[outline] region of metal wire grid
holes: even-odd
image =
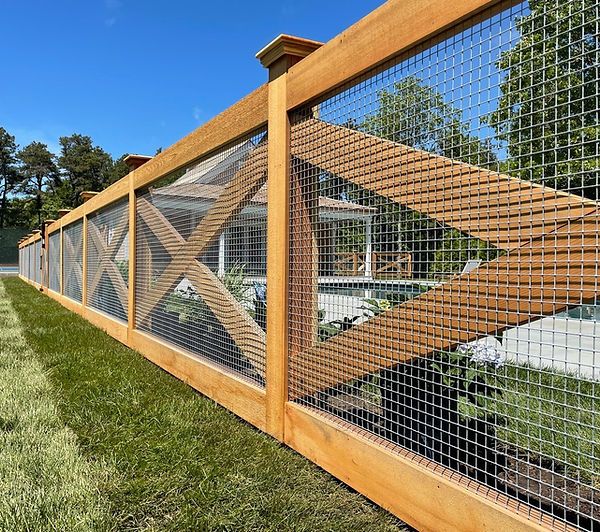
[[[600,433],[600,308],[598,304],[599,95],[599,9],[598,2],[543,0],[522,3],[465,23],[457,35],[421,46],[419,51],[366,76],[333,95],[299,110],[292,117],[289,321],[290,398],[338,417],[381,438],[460,472],[583,529],[600,525]]]
[[[264,386],[266,310],[266,215],[267,144],[265,131],[261,130],[167,177],[136,196],[136,326],[141,329]]]
[[[128,303],[128,272],[129,260],[128,201],[124,200],[114,204],[89,216],[87,224],[87,305],[121,320],[127,321]]]
[[[28,280],[32,280],[33,267],[32,261],[33,259],[32,246],[33,245],[29,244],[26,249],[27,250],[26,254],[27,266],[27,278]]]
[[[83,262],[82,252],[83,250],[83,220],[78,220],[65,227],[62,231],[63,245],[63,272],[63,295],[78,302],[82,302]]]
[[[41,240],[39,240],[34,243],[34,280],[37,284],[41,284],[42,261],[41,250],[42,250],[41,245]]]
[[[60,292],[60,230],[59,230],[49,235],[48,242],[48,287],[55,292]]]
[[[21,275],[23,275],[23,277],[27,278],[28,273],[27,252],[27,246],[24,246],[21,250]]]

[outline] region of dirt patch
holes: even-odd
[[[564,466],[556,462],[542,459],[539,455],[523,452],[513,448],[509,448],[504,451],[507,458],[506,467],[499,475],[499,479],[504,485],[507,491],[522,500],[549,513],[587,530],[600,530],[600,490],[593,487],[583,481],[569,477]]]

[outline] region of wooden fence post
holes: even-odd
[[[287,109],[287,70],[322,44],[317,42],[284,35],[281,35],[256,54],[263,66],[269,70],[268,109],[268,176],[267,263],[267,332],[266,355],[266,428],[268,433],[280,440],[284,441],[284,407],[287,400],[288,362],[288,266],[289,244],[289,222],[290,128]]]

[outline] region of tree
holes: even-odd
[[[46,145],[40,142],[33,142],[19,152],[18,157],[21,161],[21,166],[22,180],[19,186],[20,190],[26,194],[35,196],[35,209],[38,225],[42,224],[42,216],[43,194],[47,186],[51,183],[55,183],[58,176],[58,169],[55,161],[55,157],[48,149]]]
[[[442,94],[415,76],[408,76],[401,81],[396,83],[392,91],[385,89],[378,92],[379,105],[377,111],[365,119],[359,128],[368,133],[435,154],[479,166],[487,167],[496,162],[496,157],[489,142],[470,134],[468,125],[464,119],[462,110],[446,103]]]
[[[496,166],[496,156],[489,142],[471,134],[461,110],[445,102],[442,94],[415,76],[409,76],[394,85],[394,90],[381,90],[378,94],[378,110],[356,127],[367,133],[438,155],[482,167]],[[389,252],[408,251],[412,253],[414,277],[425,278],[436,272],[447,272],[462,268],[462,263],[450,264],[457,254],[444,252],[452,248],[444,243],[448,240],[465,251],[462,256],[487,260],[494,254],[484,253],[486,246],[481,243],[448,228],[426,215],[394,203],[383,197],[373,195],[367,204],[377,207],[378,212],[374,219],[373,232],[376,251]],[[447,261],[446,265],[434,264]]]
[[[66,137],[60,137],[61,152],[58,163],[63,172],[62,188],[60,192],[68,202],[68,207],[74,207],[80,203],[79,193],[86,190],[100,191],[108,184],[113,163],[111,156],[101,148],[93,145],[91,137],[77,134]]]
[[[8,206],[8,195],[15,187],[19,179],[17,164],[17,145],[15,141],[15,137],[11,135],[2,127],[0,127],[0,228],[4,227],[6,219]]]
[[[121,157],[113,161],[112,165],[107,177],[108,177],[106,185],[109,185],[117,181],[127,175],[130,171],[129,166],[125,163],[125,159],[128,154],[123,154]]]
[[[595,0],[574,0],[570,2],[559,2],[555,0],[529,0],[530,13],[516,21],[516,26],[520,33],[520,39],[514,47],[502,54],[497,66],[505,75],[500,87],[501,94],[497,110],[489,115],[488,122],[497,131],[498,137],[506,143],[508,156],[508,172],[512,175],[598,200],[600,196],[598,173],[600,158],[597,146],[600,138],[600,120],[598,108],[598,82],[600,71],[600,38],[597,32],[597,22],[600,15],[600,4]]]

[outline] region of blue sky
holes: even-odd
[[[0,33],[3,43],[0,50],[3,72],[0,82],[0,124],[15,136],[22,146],[34,140],[45,141],[54,152],[58,150],[58,137],[75,133],[90,135],[96,143],[117,157],[126,152],[152,154],[160,146],[165,148],[251,91],[266,80],[266,72],[255,57],[255,53],[281,32],[323,41],[327,41],[383,3],[383,0],[290,0],[254,2],[207,2],[187,0],[157,1],[125,0],[0,0]]]

